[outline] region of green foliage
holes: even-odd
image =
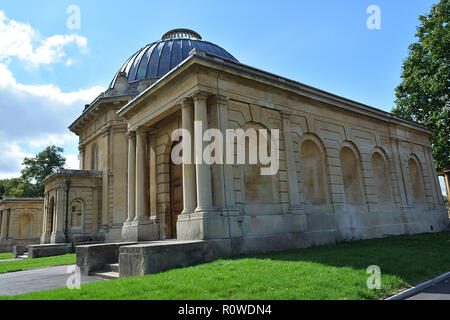
[[[21,178],[13,178],[5,181],[4,187],[4,197],[40,197],[43,193],[40,186],[32,183],[28,181]]]
[[[45,178],[55,172],[59,168],[63,167],[65,163],[65,159],[61,154],[64,149],[54,146],[49,146],[32,158],[25,158],[22,163],[23,167],[21,173],[21,177],[8,179],[0,181],[0,197],[42,197],[44,193],[44,186],[41,184]]]
[[[419,17],[420,22],[416,35],[418,42],[411,44],[409,48],[409,57],[403,62],[402,82],[396,89],[396,106],[391,112],[404,118],[422,123],[430,128],[435,134],[431,139],[433,154],[438,169],[450,165],[450,103],[449,99],[450,67],[449,63],[450,55],[450,27],[449,23],[450,13],[450,0],[442,0],[432,7],[430,14]]]
[[[5,183],[6,183],[10,180],[8,179],[0,179],[0,199],[2,199],[3,195],[5,192]]]

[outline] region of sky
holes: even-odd
[[[160,39],[166,31],[176,28],[190,28],[200,33],[203,39],[220,45],[245,64],[387,111],[394,107],[395,87],[400,84],[402,61],[408,56],[408,47],[414,40],[419,15],[427,14],[436,0],[350,0],[342,1],[328,0],[258,1],[254,0],[240,1],[130,1],[23,0],[19,1],[1,1],[0,6],[0,179],[19,176],[22,161],[25,156],[32,156],[52,143],[64,148],[68,167],[78,169],[78,138],[66,128],[82,111],[85,104],[90,102],[107,87],[120,66],[135,52],[149,43]],[[369,29],[366,22],[373,13],[366,10],[374,4],[380,9],[380,29]]]

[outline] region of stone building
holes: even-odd
[[[68,240],[141,241],[172,239],[187,240],[232,239],[233,252],[248,252],[331,243],[337,240],[361,239],[411,233],[439,231],[447,226],[448,220],[434,167],[430,144],[431,132],[425,127],[363,104],[242,64],[223,48],[201,39],[200,35],[190,30],[178,29],[166,33],[161,40],[152,43],[139,50],[127,60],[114,77],[108,89],[93,101],[71,125],[70,130],[79,136],[80,170],[61,171],[46,180],[43,243],[64,241],[67,233]],[[181,127],[197,138],[209,128],[217,128],[225,135],[226,129],[279,129],[279,171],[274,175],[262,176],[259,164],[175,164],[171,158],[171,152],[178,144],[170,139],[173,131]],[[201,131],[194,131],[194,121],[202,121]],[[198,157],[198,151],[191,145],[191,153]],[[184,153],[188,146],[183,139]]]
[[[26,245],[39,243],[41,232],[42,234],[43,204],[44,200],[41,198],[6,198],[0,200],[0,252],[6,252],[11,251],[13,245]]]

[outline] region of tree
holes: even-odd
[[[0,199],[2,199],[3,195],[5,192],[5,185],[8,180],[9,179],[1,179],[0,182]]]
[[[43,194],[42,188],[39,185],[30,183],[30,182],[19,177],[20,178],[12,178],[7,180],[4,184],[4,197],[41,197]]]
[[[431,140],[435,162],[438,169],[450,165],[450,105],[449,98],[450,68],[449,64],[450,54],[450,28],[449,24],[450,12],[450,0],[442,0],[433,6],[429,15],[419,16],[420,24],[417,28],[416,36],[419,41],[409,46],[409,55],[403,63],[402,72],[402,82],[396,89],[396,106],[391,112],[404,118],[424,124],[435,133]]]
[[[49,146],[32,158],[25,158],[22,163],[23,167],[21,173],[21,177],[3,180],[0,181],[0,199],[2,195],[3,190],[3,197],[42,197],[44,193],[44,187],[42,183],[46,177],[56,172],[56,170],[64,166],[66,159],[61,155],[64,149],[54,146]]]
[[[23,188],[28,191],[34,194],[33,188],[29,188],[29,184],[33,185],[37,190],[39,196],[42,196],[44,192],[44,188],[41,184],[46,177],[56,172],[57,169],[63,167],[65,164],[65,158],[61,154],[65,151],[61,148],[53,145],[47,147],[33,158],[25,158],[22,163],[23,167],[21,174],[21,178],[23,181]]]

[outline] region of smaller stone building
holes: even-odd
[[[0,201],[0,252],[7,252],[12,250],[12,246],[17,245],[26,245],[39,243],[42,230],[42,224],[44,204],[44,198],[5,198]]]
[[[42,223],[41,243],[57,243],[72,242],[95,241],[103,241],[102,224],[99,208],[101,209],[102,173],[95,170],[90,171],[84,170],[73,170],[59,169],[57,172],[49,177],[44,181],[45,185],[44,202],[45,212]]]

